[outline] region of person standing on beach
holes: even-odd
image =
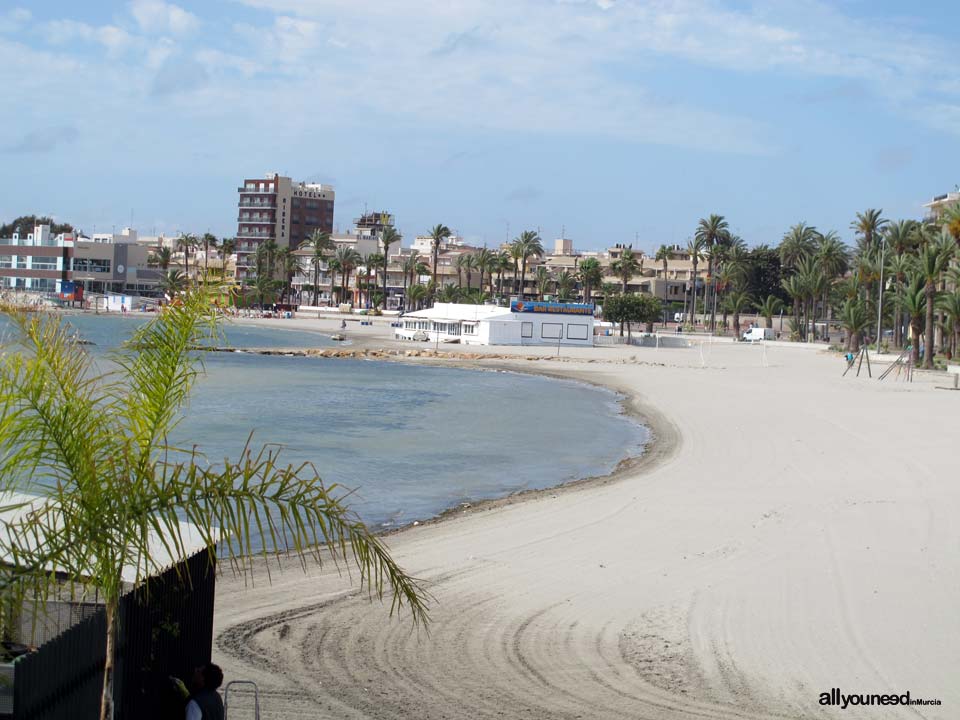
[[[192,680],[193,692],[186,707],[185,720],[224,720],[224,708],[222,700],[217,690],[223,682],[223,674],[220,667],[212,663],[208,663],[195,669]]]

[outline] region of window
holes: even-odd
[[[574,340],[588,340],[588,324],[567,324],[567,339]]]
[[[522,322],[521,329],[521,338],[533,338],[533,322]]]
[[[472,323],[464,323],[462,327],[463,329],[463,334],[470,335],[476,335],[476,324]]]
[[[73,258],[73,270],[79,272],[94,272],[107,273],[111,271],[111,260],[106,260],[83,258]]]
[[[562,339],[563,333],[563,323],[543,323],[541,326],[541,339]]]
[[[32,269],[39,270],[57,270],[57,262],[56,258],[44,257],[34,257],[32,263]]]

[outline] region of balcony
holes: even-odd
[[[240,208],[265,209],[276,209],[276,203],[272,200],[256,200],[248,198],[247,200],[241,199],[238,204]]]
[[[243,238],[266,239],[273,238],[274,234],[271,232],[247,230],[240,230],[237,234],[237,238]]]
[[[242,194],[276,194],[275,190],[260,189],[259,187],[238,187],[237,191]]]
[[[245,217],[241,214],[238,218],[238,223],[259,224],[268,224],[273,225],[275,222],[275,218],[266,217],[262,216],[258,217]]]

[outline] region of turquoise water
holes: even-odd
[[[208,353],[203,356],[205,370],[174,440],[195,445],[212,461],[238,455],[252,429],[255,443],[280,443],[287,462],[311,461],[324,479],[354,490],[348,502],[368,524],[385,528],[431,517],[454,505],[610,472],[624,456],[638,454],[648,437],[644,427],[623,416],[615,394],[583,384],[525,375],[356,360]],[[226,339],[237,346],[309,347],[334,344],[321,334],[260,327],[226,325]],[[121,342],[141,319],[84,315],[69,319],[85,339],[95,342],[94,353]]]

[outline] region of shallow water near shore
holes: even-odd
[[[368,524],[385,529],[428,518],[460,503],[499,497],[523,490],[549,487],[585,477],[610,473],[624,457],[640,454],[649,434],[645,428],[622,413],[616,394],[584,384],[528,375],[373,361],[210,353],[203,356],[205,372],[197,384],[184,419],[171,441],[196,446],[210,462],[237,457],[252,430],[253,444],[280,443],[286,463],[312,462],[325,481],[353,490],[348,503]],[[240,347],[321,347],[335,344],[322,334],[227,323],[223,330],[227,343]],[[122,342],[143,319],[83,315],[68,318],[84,339],[97,343],[89,349],[96,355]]]

